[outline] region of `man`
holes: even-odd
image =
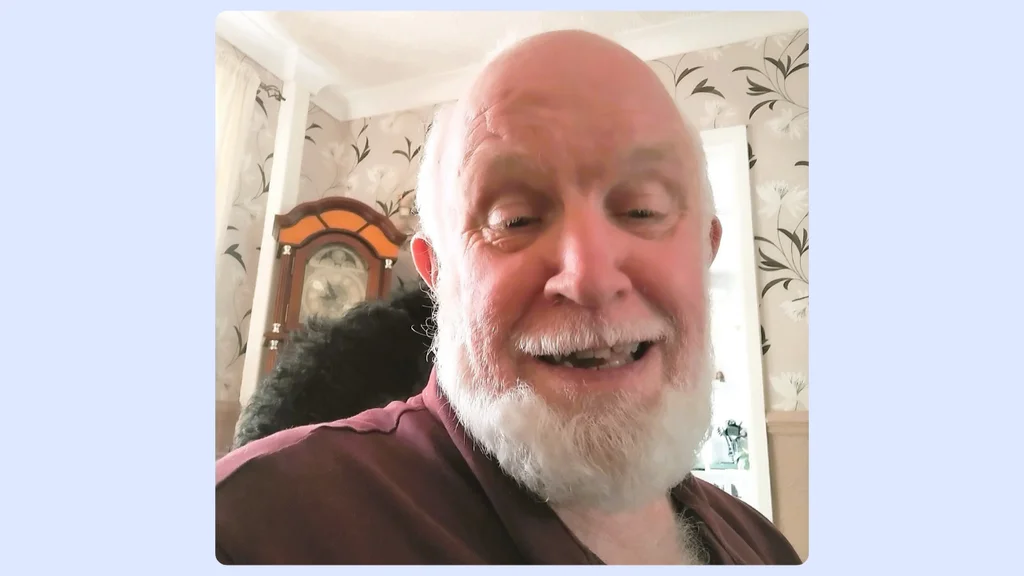
[[[217,556],[223,563],[286,564],[797,564],[800,558],[782,535],[751,507],[688,474],[711,423],[708,271],[722,237],[706,177],[701,147],[649,66],[621,47],[587,32],[563,31],[532,36],[492,59],[460,101],[440,115],[426,145],[417,193],[422,229],[411,244],[415,265],[436,298],[435,368],[422,395],[339,422],[290,430],[251,443],[217,462]]]

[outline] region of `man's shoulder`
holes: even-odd
[[[239,448],[217,462],[216,519],[218,558],[225,564],[283,564],[414,563],[425,557],[440,561],[472,561],[500,535],[490,508],[443,424],[416,399],[405,402],[398,402],[343,420],[282,431]]]
[[[742,556],[741,560],[746,564],[764,564],[781,565],[801,564],[802,560],[785,535],[761,512],[743,500],[724,491],[710,482],[691,476],[685,488],[704,502],[703,521],[719,540],[724,541],[733,552]]]
[[[418,396],[406,401],[395,401],[384,407],[368,410],[351,417],[335,421],[301,426],[281,431],[249,443],[223,456],[216,462],[216,482],[218,489],[229,484],[241,475],[246,475],[257,469],[264,473],[275,470],[286,470],[290,474],[302,474],[311,471],[303,464],[327,458],[335,462],[345,462],[349,467],[381,460],[391,452],[411,452],[416,447],[425,447],[424,442],[409,441],[414,437],[433,436],[436,441],[442,432]]]

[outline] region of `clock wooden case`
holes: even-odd
[[[268,373],[275,365],[278,351],[287,344],[287,337],[313,315],[335,319],[359,302],[385,297],[391,289],[392,268],[407,237],[386,216],[361,202],[347,197],[330,197],[298,205],[288,213],[276,216],[274,230],[278,243],[278,261],[276,286],[268,330],[264,335],[264,352],[263,373]]]

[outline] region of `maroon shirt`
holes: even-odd
[[[521,488],[471,442],[442,395],[432,375],[427,388],[416,397],[337,422],[296,428],[255,441],[223,457],[216,465],[216,556],[223,564],[391,564],[603,564],[576,539],[549,506]],[[713,564],[801,564],[799,556],[783,535],[755,509],[714,486],[692,476],[672,491],[677,508],[698,521],[699,533]]]

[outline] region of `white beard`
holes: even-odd
[[[572,414],[554,409],[526,382],[499,375],[503,368],[509,374],[508,361],[498,358],[493,329],[474,326],[461,310],[470,309],[452,288],[455,279],[442,272],[435,287],[437,331],[433,340],[438,383],[464,428],[483,450],[492,456],[507,475],[553,506],[617,512],[647,504],[665,495],[688,476],[698,452],[708,436],[711,423],[712,353],[710,343],[710,324],[706,314],[702,325],[684,327],[686,334],[675,336],[676,346],[682,336],[687,348],[674,364],[679,367],[654,403],[642,404],[625,394],[591,403],[584,397],[575,398]],[[665,349],[664,362],[672,364],[671,356],[679,352]]]

